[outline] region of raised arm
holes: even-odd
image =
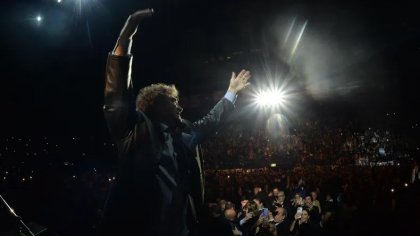
[[[133,127],[136,119],[134,96],[132,91],[131,72],[131,63],[132,59],[131,52],[131,47],[132,39],[137,30],[137,27],[141,20],[149,16],[154,12],[150,9],[138,11],[129,16],[119,36],[114,49],[108,56],[106,68],[106,75],[104,101],[104,114],[112,137],[117,140],[126,136]]]
[[[193,123],[193,128],[195,132],[195,144],[199,143],[209,135],[209,134],[214,133],[219,126],[224,120],[229,112],[231,112],[234,108],[234,104],[236,97],[239,92],[251,84],[248,81],[251,76],[250,72],[246,70],[242,70],[237,76],[233,71],[232,74],[227,92],[224,97],[218,102],[208,114],[201,119]]]

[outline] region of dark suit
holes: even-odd
[[[138,235],[182,235],[182,230],[179,225],[185,215],[188,220],[187,224],[191,234],[195,233],[195,225],[198,221],[198,211],[203,201],[204,192],[202,168],[202,161],[199,155],[197,146],[205,137],[214,132],[225,118],[228,112],[232,111],[234,107],[232,102],[224,98],[220,100],[212,110],[202,119],[193,123],[184,122],[186,128],[177,134],[173,136],[173,145],[178,154],[177,161],[179,167],[177,175],[171,174],[170,166],[162,152],[165,143],[163,130],[143,112],[136,109],[130,74],[132,56],[121,57],[109,55],[106,68],[106,82],[105,89],[104,112],[110,133],[117,145],[119,156],[119,169],[116,180],[108,197],[100,230],[100,235],[121,235],[125,233],[139,231]]]

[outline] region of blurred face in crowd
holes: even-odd
[[[242,200],[241,201],[241,207],[244,208],[248,202],[248,200],[246,199]]]
[[[307,223],[309,221],[310,215],[309,217],[309,213],[305,208],[302,212],[301,218],[301,222]]]
[[[236,218],[236,211],[232,208],[228,209],[226,209],[224,213],[226,219],[231,220],[229,221],[234,221]]]
[[[305,202],[305,206],[310,207],[312,206],[312,200],[311,196],[306,196],[305,199],[304,204]]]
[[[279,191],[278,196],[278,201],[282,203],[283,203],[285,199],[285,195],[284,191]]]
[[[253,199],[253,200],[257,205],[259,209],[263,208],[263,204],[260,199]]]
[[[276,197],[278,196],[279,190],[278,188],[274,188],[273,191],[273,196]]]
[[[313,201],[317,200],[317,193],[314,191],[312,191],[311,194]]]
[[[274,220],[275,222],[279,223],[285,220],[286,216],[285,211],[285,209],[281,207],[280,207],[276,209],[277,214],[275,215]]]
[[[254,195],[257,195],[261,190],[261,188],[259,187],[254,187],[254,191],[253,189],[254,193]]]
[[[223,210],[224,212],[226,205],[226,201],[224,200],[220,200],[219,202],[219,206],[222,212]]]
[[[299,194],[297,193],[296,193],[294,198],[294,202],[296,202],[297,203],[300,199],[301,198]]]

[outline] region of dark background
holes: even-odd
[[[127,16],[137,9],[152,7],[156,13],[153,18],[147,19],[140,28],[133,44],[135,89],[154,82],[175,83],[181,91],[181,102],[186,108],[184,114],[187,118],[194,118],[202,114],[198,107],[207,109],[211,103],[204,103],[216,92],[223,92],[227,86],[230,73],[245,68],[252,70],[254,84],[265,83],[264,72],[292,68],[298,76],[294,79],[300,95],[315,109],[350,113],[362,119],[377,119],[393,113],[402,121],[409,123],[418,121],[418,109],[420,101],[416,84],[419,77],[420,36],[419,19],[416,7],[407,1],[389,2],[324,1],[230,0],[160,0],[156,1],[68,0],[58,4],[54,0],[33,1],[2,1],[0,19],[1,38],[0,63],[0,96],[1,118],[0,128],[3,135],[17,134],[26,135],[107,135],[102,113],[104,71],[107,53],[111,50]],[[293,18],[299,26],[307,19],[307,26],[293,62],[288,63],[279,47]],[[318,86],[318,93],[314,95],[308,88],[309,81],[318,81],[324,79]],[[40,13],[44,19],[38,24],[34,18]],[[326,83],[332,84],[329,90],[324,90]]]

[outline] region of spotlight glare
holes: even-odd
[[[271,90],[269,91],[263,91],[258,94],[257,93],[256,100],[257,104],[261,106],[275,106],[282,105],[284,102],[284,95],[282,91],[278,90]]]
[[[57,3],[61,3],[62,1],[61,0],[57,0]]]
[[[37,23],[38,22],[41,22],[42,20],[42,18],[39,14],[36,18]]]

